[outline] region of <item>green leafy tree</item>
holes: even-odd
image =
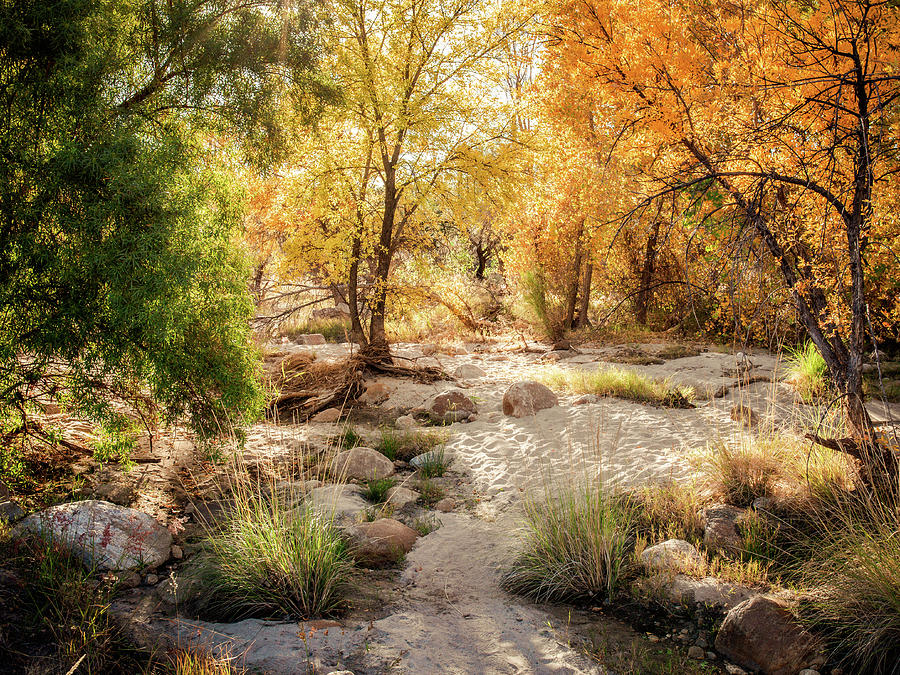
[[[278,118],[289,106],[311,114],[323,90],[313,78],[312,18],[294,3],[289,12],[276,0],[0,0],[0,412],[8,435],[44,433],[28,419],[34,403],[56,400],[101,420],[123,420],[111,402],[124,400],[146,414],[161,406],[167,419],[181,418],[206,436],[257,413],[261,399],[257,354],[250,341],[248,319],[253,308],[246,289],[247,269],[243,252],[233,244],[244,201],[214,151],[228,132],[264,158],[278,148]]]

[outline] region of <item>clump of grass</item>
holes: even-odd
[[[666,407],[679,408],[692,407],[692,402],[695,398],[695,393],[692,388],[673,384],[670,380],[653,378],[631,370],[613,367],[606,369],[588,370],[554,367],[543,370],[536,378],[551,388],[563,389],[576,394],[594,394],[600,396],[606,396]]]
[[[341,430],[337,436],[332,441],[336,446],[345,449],[351,449],[360,445],[362,441],[362,436],[350,425],[346,425]]]
[[[687,345],[679,345],[668,345],[662,348],[658,353],[659,358],[666,360],[671,360],[690,357],[697,356],[701,353],[701,350],[695,346]]]
[[[822,399],[828,394],[827,367],[823,357],[811,341],[808,341],[794,350],[789,351],[787,362],[786,381],[792,384],[803,402],[810,404]]]
[[[222,657],[217,656],[208,650],[178,648],[169,657],[172,675],[242,675],[247,672],[245,668],[237,666],[233,657],[226,656]]]
[[[421,536],[426,536],[439,528],[441,524],[433,514],[428,514],[425,516],[416,518],[413,523],[412,528]]]
[[[729,503],[739,506],[749,506],[756,498],[767,497],[773,494],[775,484],[784,464],[782,449],[776,444],[764,444],[741,438],[735,445],[720,441],[708,444],[705,449],[695,453],[692,460],[694,467],[706,481],[709,487],[720,497]]]
[[[426,506],[432,506],[445,497],[445,491],[441,486],[432,480],[426,479],[420,482],[418,486],[418,490],[420,494],[419,501]]]
[[[438,477],[442,477],[449,469],[452,462],[452,458],[446,456],[443,448],[438,448],[425,453],[417,467],[417,470],[421,478],[428,479]]]
[[[28,659],[28,668],[23,667],[22,672],[62,673],[74,672],[75,663],[82,672],[139,672],[140,664],[133,651],[120,637],[120,633],[108,611],[115,589],[112,584],[97,579],[95,574],[51,539],[35,537],[21,541],[14,548],[10,542],[3,541],[5,560],[21,577],[24,584],[7,605],[0,588],[0,604],[14,616],[23,618],[16,628],[16,654]],[[25,654],[20,650],[32,648],[32,643],[40,644],[40,653]],[[4,665],[16,667],[15,661]]]
[[[350,322],[346,320],[336,319],[312,319],[293,325],[283,331],[283,335],[294,341],[298,336],[305,334],[321,334],[325,338],[326,342],[335,343],[342,343],[347,341],[347,336],[350,331]]]
[[[801,605],[801,617],[829,639],[833,654],[839,657],[842,666],[852,672],[895,673],[900,662],[900,522],[895,508],[868,503],[843,510],[840,516],[821,520],[821,532],[802,571],[803,582],[811,590],[811,600]]]
[[[417,455],[427,452],[446,443],[449,438],[449,433],[434,430],[424,431],[401,431],[389,428],[382,428],[380,438],[375,448],[391,460],[399,459],[406,461]]]
[[[629,572],[633,563],[632,550],[635,538],[636,522],[634,510],[628,501],[612,495],[608,495],[598,486],[572,487],[555,496],[546,489],[542,497],[525,499],[525,531],[523,537],[523,550],[501,580],[505,590],[540,601],[589,601],[612,598]]]
[[[378,504],[384,503],[387,499],[387,494],[392,487],[396,486],[397,482],[395,478],[389,477],[380,479],[371,479],[367,481],[363,490],[362,494],[364,498],[373,503]]]
[[[234,508],[222,531],[210,531],[204,540],[196,571],[208,592],[207,605],[210,611],[231,619],[253,616],[290,616],[303,619],[334,614],[342,607],[351,565],[345,544],[331,523],[309,507],[290,508],[275,500],[267,501],[239,483],[234,495]]]
[[[637,531],[649,541],[655,541],[669,539],[681,539],[696,543],[702,541],[704,531],[700,515],[705,500],[693,484],[682,484],[672,481],[666,483],[649,486],[630,492],[627,497],[634,506]]]

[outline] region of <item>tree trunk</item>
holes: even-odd
[[[636,319],[638,324],[646,326],[649,307],[652,300],[652,291],[651,287],[657,255],[657,245],[660,226],[660,221],[656,219],[651,227],[647,241],[641,273],[639,291],[636,297]]]
[[[582,260],[582,238],[584,226],[584,218],[579,223],[575,241],[575,252],[571,279],[567,295],[566,307],[566,311],[563,325],[565,329],[571,329],[574,325],[574,317],[581,274]]]
[[[361,352],[368,358],[382,363],[389,361],[391,356],[385,328],[386,301],[388,280],[392,255],[392,242],[395,220],[399,199],[395,181],[395,170],[392,160],[385,159],[385,190],[381,232],[377,250],[374,286],[374,298],[370,323],[368,344]]]
[[[347,302],[350,314],[351,324],[350,332],[352,341],[360,345],[361,348],[365,348],[368,344],[362,324],[360,316],[358,300],[358,286],[359,266],[361,254],[361,238],[357,232],[353,239],[350,265],[348,279],[348,285]]]
[[[591,291],[593,266],[589,259],[585,267],[585,271],[581,293],[579,312],[578,313],[575,328],[590,326],[590,322],[588,317],[588,313]]]

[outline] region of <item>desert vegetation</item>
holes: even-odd
[[[888,1],[662,0],[0,0],[0,673],[464,672],[504,672],[514,662],[528,671],[707,672],[831,675],[900,673],[900,288],[897,205],[900,7]]]

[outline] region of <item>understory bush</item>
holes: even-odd
[[[506,590],[540,601],[574,601],[583,602],[613,597],[632,567],[636,522],[634,509],[630,502],[605,493],[602,486],[571,486],[556,495],[545,489],[542,497],[525,499],[525,525],[522,537],[523,550],[503,577],[502,584]]]
[[[537,379],[552,388],[563,389],[576,394],[594,394],[600,396],[606,396],[667,407],[680,408],[691,407],[695,394],[692,388],[674,384],[668,379],[658,379],[630,370],[616,367],[594,370],[554,368],[544,369],[537,375]]]
[[[823,357],[811,341],[807,341],[799,347],[790,351],[787,360],[786,380],[793,385],[803,402],[810,404],[822,399],[828,394],[827,367]]]

